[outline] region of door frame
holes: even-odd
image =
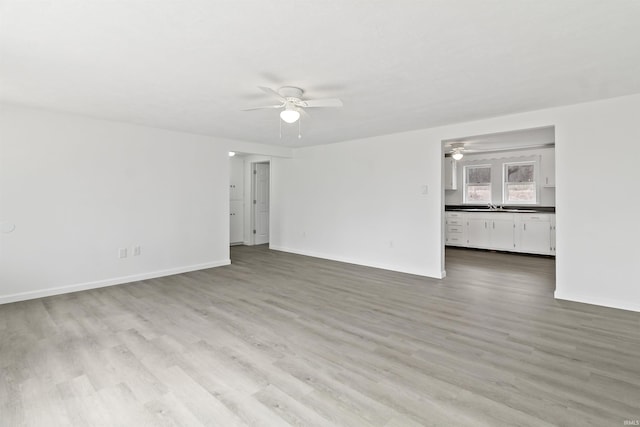
[[[269,215],[268,230],[269,236],[269,240],[268,244],[270,244],[271,236],[271,200],[272,186],[271,173],[272,169],[270,160],[257,160],[250,162],[249,172],[251,177],[250,193],[249,201],[251,214],[250,213],[249,229],[247,232],[249,237],[248,240],[248,245],[255,245],[256,235],[252,232],[255,230],[256,222],[256,206],[253,202],[256,196],[256,183],[257,174],[255,173],[257,164],[267,164],[269,167],[268,175],[269,181],[268,189],[269,197],[268,209]]]

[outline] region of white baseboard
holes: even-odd
[[[312,251],[301,250],[275,245],[270,245],[269,249],[285,252],[318,258],[341,262],[370,267],[393,271],[409,274],[432,278],[441,279],[437,274],[430,274],[414,269],[409,269],[390,264],[373,263],[353,258],[336,256]]]
[[[562,293],[557,290],[554,293],[554,298],[556,299],[575,302],[595,305],[613,308],[631,311],[640,312],[640,303],[628,301],[614,300],[600,298],[596,298],[582,295],[574,295]]]
[[[231,264],[230,258],[225,260],[168,269],[138,274],[107,279],[64,286],[31,291],[0,296],[0,304],[4,304],[32,299],[98,288],[105,287],[127,283],[178,274],[193,271],[222,266]]]

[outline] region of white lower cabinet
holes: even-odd
[[[551,254],[555,255],[556,253],[556,226],[555,215],[551,215]]]
[[[487,227],[487,222],[485,218],[479,217],[471,217],[466,220],[467,230],[467,244],[466,246],[482,248],[489,246],[489,230]]]
[[[472,214],[468,215],[466,220],[467,228],[467,246],[471,247],[502,250],[514,250],[514,221],[513,214],[503,213],[480,213],[478,214]]]
[[[446,212],[446,228],[445,239],[446,245],[519,252],[549,255],[555,255],[555,214],[532,214],[497,212],[451,212]]]
[[[516,248],[519,252],[523,252],[541,254],[553,254],[552,236],[553,232],[552,225],[552,219],[550,214],[538,214],[534,215],[524,214],[519,214],[516,218]]]
[[[445,219],[446,217],[446,231],[445,233],[446,245],[453,246],[466,246],[467,242],[466,227],[464,223],[463,212],[446,212]]]
[[[514,250],[515,245],[514,242],[514,219],[512,214],[505,214],[498,213],[496,218],[491,221],[491,247],[492,249],[509,251]]]

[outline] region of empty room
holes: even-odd
[[[627,426],[640,425],[640,214],[636,170],[640,154],[640,0],[402,0],[393,2],[278,0],[204,1],[0,0],[0,427],[29,426]]]

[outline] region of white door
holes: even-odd
[[[254,237],[254,245],[269,243],[269,163],[255,163],[253,175],[254,179],[253,191],[254,197],[253,203],[254,209],[254,227],[253,231]]]

